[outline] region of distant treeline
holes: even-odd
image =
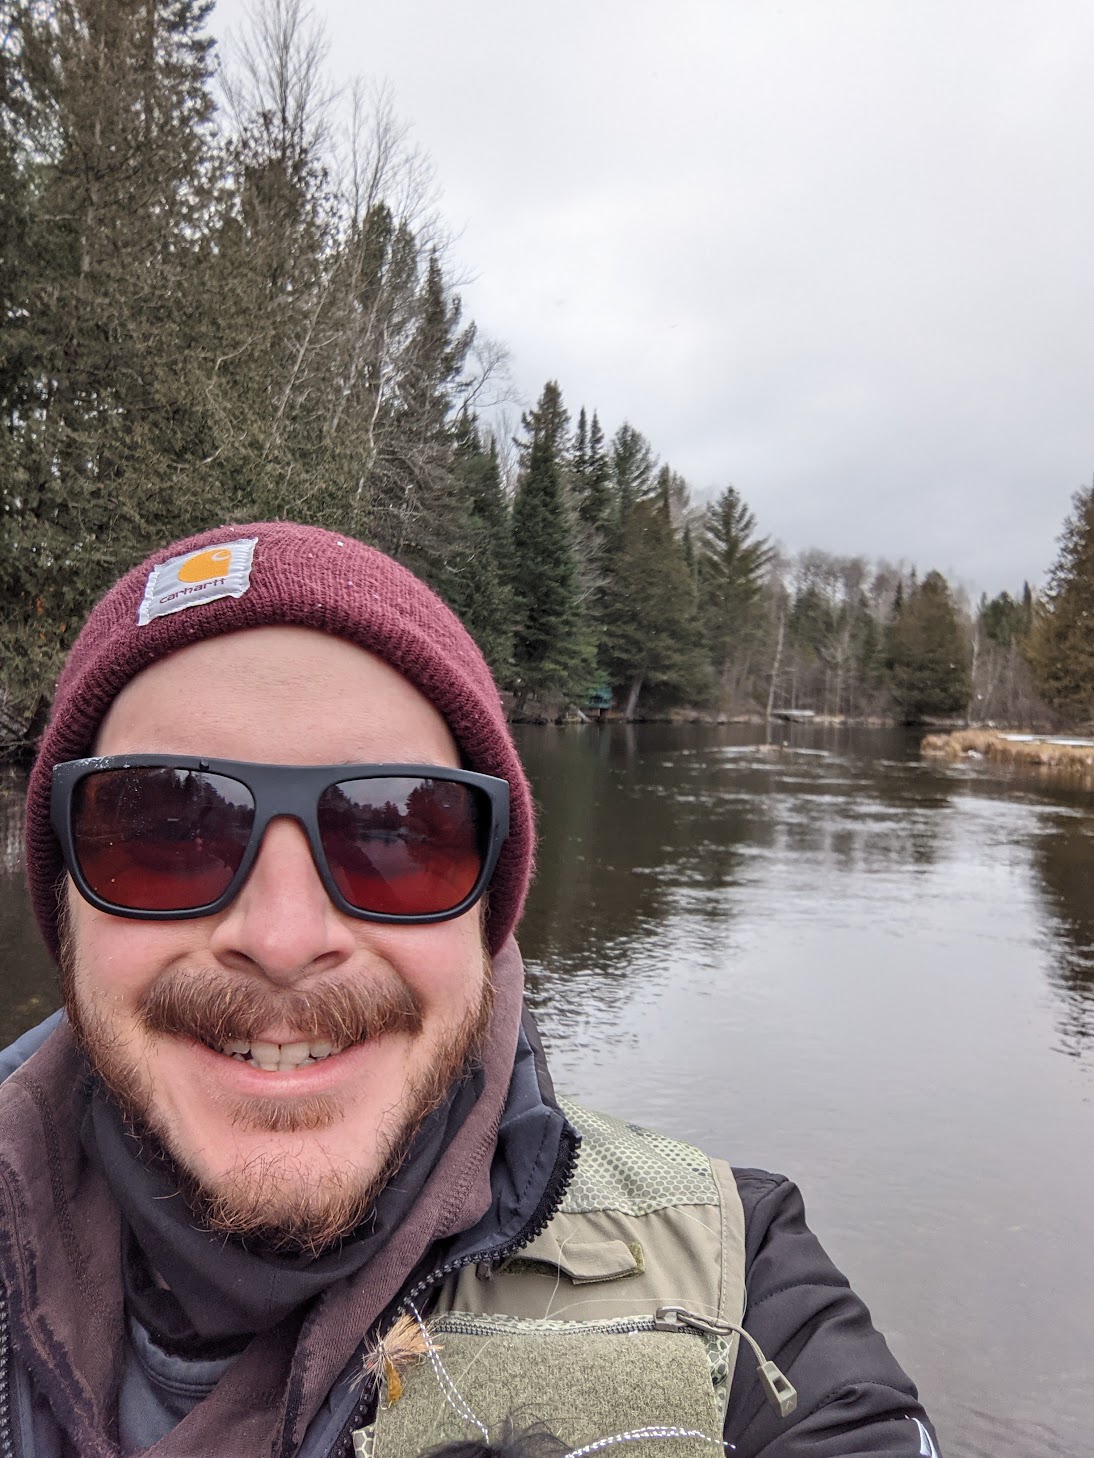
[[[358,535],[401,559],[437,587],[475,634],[518,714],[610,707],[630,717],[686,705],[734,715],[790,706],[855,717],[952,715],[1018,721],[1046,714],[1031,677],[1062,711],[1090,713],[1091,655],[1081,657],[1079,688],[1049,659],[1072,654],[1083,624],[1063,629],[1069,569],[1059,566],[1043,604],[1025,591],[968,609],[939,575],[814,552],[782,557],[732,486],[697,506],[688,485],[629,422],[607,437],[595,410],[569,415],[553,381],[522,417],[516,441],[496,424],[509,388],[504,351],[463,319],[423,159],[410,147],[386,97],[356,89],[334,106],[318,41],[298,0],[268,0],[230,75],[215,77],[206,0],[0,0],[0,743],[26,748],[42,725],[59,665],[92,601],[154,545],[220,522],[288,516]]]

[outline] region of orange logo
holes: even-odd
[[[226,548],[215,548],[202,551],[187,559],[178,569],[178,579],[187,583],[200,583],[225,576],[231,564],[231,551]]]

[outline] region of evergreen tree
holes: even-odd
[[[611,484],[614,501],[614,514],[616,522],[622,524],[633,506],[653,493],[656,459],[649,441],[628,422],[624,422],[614,435],[611,451]]]
[[[1027,654],[1040,692],[1060,717],[1076,723],[1094,720],[1094,486],[1076,493],[1059,539],[1059,553],[1048,577],[1043,601],[1035,607]]]
[[[733,486],[726,487],[701,517],[697,564],[700,613],[713,666],[725,700],[732,696],[735,679],[739,691],[742,679],[748,674],[756,633],[763,615],[756,613],[766,574],[774,556],[769,539],[757,536],[756,518]]]
[[[1016,600],[1004,591],[989,601],[984,594],[978,609],[979,626],[988,640],[1004,648],[1025,637],[1029,626],[1026,606],[1022,600]]]
[[[474,336],[473,326],[462,330],[460,298],[449,297],[437,255],[430,256],[416,303],[415,317],[401,361],[401,378],[384,447],[374,464],[377,500],[370,525],[375,542],[431,581],[452,549],[454,533],[458,533],[462,501],[456,478],[452,413],[462,366]]]
[[[636,500],[622,525],[612,574],[606,587],[602,632],[602,663],[622,705],[624,719],[636,718],[641,695],[652,690],[667,704],[701,699],[709,690],[709,664],[702,646],[694,581],[681,544],[673,530],[668,492],[663,489],[655,498]]]
[[[570,468],[575,481],[583,481],[587,473],[589,454],[589,435],[587,413],[583,405],[579,411],[578,422],[574,432],[570,455]]]
[[[588,630],[598,637],[597,623],[611,537],[611,508],[610,463],[605,454],[603,434],[595,411],[589,421],[586,410],[582,406],[571,444],[565,477],[569,507],[573,528],[574,553],[577,566],[577,591]]]
[[[456,470],[465,515],[452,548],[433,584],[458,614],[479,645],[496,678],[502,683],[512,676],[513,622],[513,595],[509,577],[511,549],[509,510],[502,484],[496,442],[484,448],[472,423],[462,420]]]
[[[386,103],[355,110],[355,140],[342,185],[325,123],[322,42],[301,0],[261,0],[230,91],[229,124],[215,132],[205,0],[7,0],[0,36],[0,509],[0,740],[30,740],[44,712],[60,658],[92,599],[150,545],[226,519],[288,515],[373,539],[437,583],[483,552],[497,525],[470,478],[494,469],[462,448],[457,422],[498,356],[476,345],[435,247],[420,169]],[[504,665],[510,619],[502,605],[494,660]],[[478,598],[464,597],[478,623],[493,590],[488,573]]]
[[[916,722],[929,717],[946,716],[962,712],[968,704],[971,691],[969,643],[948,586],[942,574],[932,570],[920,584],[913,584],[905,598],[901,614],[892,622],[889,633],[890,688],[894,703],[906,722]]]
[[[610,512],[610,463],[604,450],[604,437],[595,410],[591,422],[587,422],[586,409],[582,407],[573,439],[570,462],[571,489],[579,522],[596,555],[600,553]]]
[[[886,635],[884,627],[863,599],[855,616],[853,632],[855,679],[847,709],[849,715],[862,715],[883,699],[886,676]]]
[[[513,685],[521,708],[531,699],[555,700],[586,692],[591,675],[591,650],[584,636],[571,524],[564,496],[563,476],[568,418],[557,382],[547,382],[535,409],[521,417],[526,436],[521,444],[523,463],[513,503],[511,577],[514,605]]]
[[[91,600],[146,549],[148,537],[198,524],[209,504],[188,464],[207,455],[206,401],[190,389],[181,363],[204,349],[205,300],[198,266],[211,190],[210,40],[203,32],[209,0],[78,0],[50,6],[20,0],[5,7],[3,169],[12,194],[5,203],[4,310],[0,379],[2,430],[0,498],[0,660],[4,661],[5,717],[14,738],[34,731],[62,656]]]

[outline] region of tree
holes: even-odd
[[[595,613],[604,574],[611,514],[610,464],[604,452],[603,434],[595,411],[590,422],[586,410],[582,406],[571,442],[564,475],[565,493],[571,520],[579,599],[584,616],[591,621]]]
[[[1076,723],[1094,719],[1094,486],[1076,493],[1059,539],[1059,554],[1048,576],[1043,600],[1035,606],[1027,654],[1040,691],[1059,716]]]
[[[514,604],[514,685],[521,708],[531,699],[558,699],[586,691],[591,674],[591,649],[584,635],[571,526],[563,491],[563,472],[568,420],[558,384],[547,382],[535,409],[521,417],[526,436],[521,448],[524,461],[513,503],[511,581]]]
[[[635,503],[652,495],[656,459],[649,441],[627,421],[617,431],[612,442],[610,469],[616,521],[622,523]]]
[[[940,572],[931,571],[908,591],[901,611],[889,628],[890,687],[894,702],[907,723],[964,712],[971,692],[969,643],[948,585]]]
[[[709,666],[702,644],[694,581],[681,544],[673,530],[667,480],[656,499],[635,501],[622,525],[620,544],[606,591],[602,628],[602,661],[613,686],[621,691],[624,719],[635,719],[643,691],[656,690],[669,702],[695,701],[709,692]]]
[[[506,682],[512,675],[513,628],[513,594],[509,576],[512,541],[508,505],[502,485],[496,441],[484,447],[472,422],[461,422],[461,439],[455,464],[462,508],[456,538],[433,583],[475,638],[497,680]]]
[[[504,379],[504,354],[466,323],[446,273],[426,168],[382,93],[371,101],[355,86],[349,140],[339,148],[330,123],[323,40],[303,0],[262,0],[229,81],[226,125],[215,128],[205,0],[0,0],[0,222],[5,243],[0,252],[0,739],[29,742],[42,718],[61,658],[89,605],[148,545],[229,519],[291,516],[370,539],[461,598],[480,628],[493,585],[453,581],[495,536],[472,478],[492,468],[465,450],[460,428],[493,378]],[[511,621],[504,605],[491,652],[504,664]]]
[[[610,486],[611,464],[605,452],[603,431],[595,411],[587,425],[586,410],[582,407],[575,433],[571,455],[571,470],[572,490],[578,516],[587,534],[598,548],[602,544],[611,506]]]
[[[755,612],[774,553],[768,539],[757,536],[756,518],[733,486],[727,486],[706,509],[700,522],[697,562],[700,613],[714,669],[720,684],[725,708],[749,674],[756,627]]]
[[[1015,598],[1005,591],[990,600],[982,594],[973,623],[972,691],[969,716],[979,721],[1026,725],[1047,722],[1050,717],[1033,684],[1031,671],[1025,655],[1033,614],[1032,594],[1027,582],[1020,597]]]
[[[1016,641],[1024,639],[1030,627],[1031,599],[1015,600],[1004,590],[989,601],[985,594],[982,598],[977,613],[979,624],[986,638],[1000,647],[1006,648]],[[1029,592],[1028,584],[1025,585],[1025,594]]]
[[[15,226],[5,231],[0,406],[3,478],[0,484],[0,660],[4,661],[5,714],[15,738],[32,733],[59,665],[88,605],[123,569],[145,554],[147,536],[200,525],[207,502],[187,466],[208,452],[204,399],[188,387],[184,361],[201,350],[206,311],[199,271],[205,222],[212,198],[213,106],[209,86],[211,41],[203,32],[209,0],[73,0],[60,6],[18,0],[5,6],[2,61],[4,97],[3,170],[13,192],[5,208]]]

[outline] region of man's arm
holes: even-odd
[[[798,1390],[797,1409],[783,1420],[766,1403],[749,1349],[743,1343],[738,1356],[725,1430],[728,1453],[739,1458],[899,1458],[938,1458],[937,1442],[913,1384],[894,1359],[881,1335],[874,1329],[866,1306],[853,1292],[806,1225],[802,1198],[796,1186],[781,1176],[753,1170],[735,1170],[746,1218],[746,1328]]]

